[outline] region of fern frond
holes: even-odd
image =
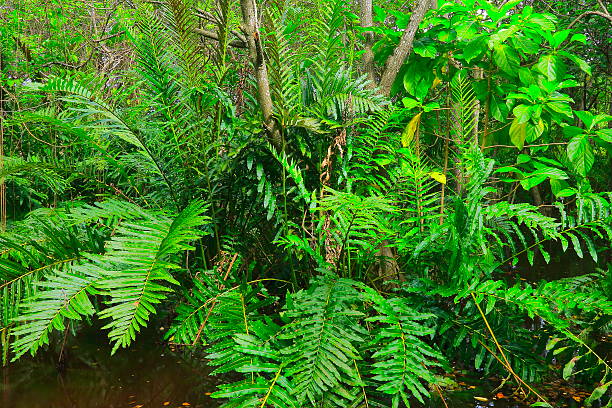
[[[423,337],[434,335],[435,330],[421,322],[431,319],[435,315],[419,313],[410,307],[403,298],[394,298],[386,299],[371,288],[364,287],[364,296],[367,301],[372,302],[378,314],[365,320],[382,324],[377,328],[373,342],[373,346],[376,351],[371,355],[374,361],[372,373],[374,380],[380,383],[377,390],[392,397],[392,406],[397,408],[402,400],[406,406],[410,406],[409,399],[413,397],[424,403],[423,398],[429,396],[429,392],[421,382],[433,383],[437,382],[429,367],[441,366],[440,361],[445,361],[443,356],[422,340]],[[377,345],[383,344],[382,349]]]
[[[52,330],[65,330],[65,319],[80,320],[84,317],[92,316],[95,312],[89,296],[99,293],[95,286],[103,279],[103,271],[94,265],[76,265],[65,271],[59,271],[45,280],[38,283],[40,289],[37,295],[26,300],[25,311],[13,321],[17,322],[25,322],[16,327],[11,334],[17,338],[12,345],[15,354],[14,360],[18,358],[25,353],[30,352],[33,356],[41,346],[49,343],[49,335]]]
[[[332,395],[338,404],[345,403],[347,398],[352,399],[352,394],[345,384],[355,384],[359,382],[353,361],[361,359],[356,346],[364,341],[365,332],[356,319],[362,313],[351,308],[351,304],[357,301],[359,296],[351,281],[329,277],[314,283],[308,291],[301,291],[291,296],[286,314],[292,321],[284,329],[280,338],[289,341],[290,345],[282,350],[287,366],[287,376],[291,379],[299,406],[306,404],[316,405],[317,401],[326,400],[332,402]]]
[[[112,297],[107,303],[111,306],[99,312],[100,318],[108,318],[112,320],[103,328],[110,329],[109,338],[114,342],[113,351],[130,344],[141,327],[145,326],[150,315],[155,312],[155,306],[165,298],[165,293],[171,291],[167,284],[179,284],[169,271],[181,268],[172,257],[182,251],[192,249],[187,243],[198,238],[201,234],[195,229],[207,222],[207,217],[202,216],[203,206],[202,202],[194,202],[186,208],[173,220],[163,218],[146,220],[139,223],[123,224],[116,229],[116,233],[109,243],[109,249],[105,257],[110,266],[105,272],[106,279],[100,283],[99,287]]]

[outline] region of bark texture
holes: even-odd
[[[391,56],[387,59],[383,73],[380,81],[379,88],[382,95],[389,96],[392,86],[403,64],[412,51],[414,39],[419,26],[428,10],[432,7],[432,0],[419,0],[416,8],[411,16],[408,26],[406,27],[398,45]]]
[[[257,87],[257,97],[263,116],[265,129],[270,142],[276,149],[281,150],[283,145],[282,136],[273,115],[273,103],[271,97],[270,86],[263,47],[259,27],[259,19],[256,0],[241,0],[241,9],[242,13],[243,27],[246,37],[247,47],[249,51],[249,56],[254,68]]]
[[[362,65],[363,71],[371,82],[372,86],[375,86],[376,82],[375,72],[374,55],[372,48],[374,40],[373,31],[365,31],[363,34],[365,38],[364,53],[362,57]],[[359,0],[360,8],[360,18],[362,27],[367,29],[373,26],[373,7],[372,0]]]

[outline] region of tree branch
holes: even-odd
[[[256,0],[240,0],[241,5],[243,24],[243,31],[245,32],[249,52],[249,56],[254,67],[257,90],[257,97],[263,116],[265,129],[268,137],[268,141],[279,151],[283,149],[283,142],[280,130],[273,115],[273,105],[271,97],[270,86],[261,36],[259,29],[258,16]]]
[[[218,36],[215,32],[198,28],[194,28],[193,30],[195,33],[207,38],[212,39],[216,41],[220,41]],[[236,48],[242,48],[246,49],[247,48],[247,44],[243,41],[239,39],[234,39],[236,40],[229,41],[228,45],[232,46]]]
[[[596,15],[605,18],[610,21],[611,24],[612,22],[612,15],[602,12],[596,11],[592,10],[594,11],[588,11],[581,14],[575,19],[572,22],[568,27],[568,28],[572,28],[577,22],[586,16],[591,15]]]
[[[399,43],[391,56],[387,59],[380,83],[380,93],[386,96],[390,96],[391,88],[403,64],[412,51],[414,38],[419,26],[428,10],[431,8],[431,0],[419,0],[416,8],[412,14],[408,25],[404,31]]]

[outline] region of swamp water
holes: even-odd
[[[1,369],[2,379],[0,386],[0,408],[109,408],[190,407],[194,408],[217,407],[218,403],[208,395],[215,390],[215,378],[208,375],[211,369],[198,357],[173,352],[166,346],[146,341],[147,332],[130,348],[120,350],[112,357],[105,337],[99,332],[82,333],[65,348],[64,367],[57,367],[58,352],[42,352],[34,359],[26,357]]]

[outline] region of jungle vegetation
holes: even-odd
[[[115,350],[131,345],[146,326],[173,321],[163,340],[205,355],[227,381],[212,395],[231,407],[401,407],[442,392],[439,381],[455,365],[504,379],[536,406],[555,406],[538,391],[538,383],[551,375],[582,383],[592,392],[585,405],[605,397],[612,382],[611,364],[599,344],[611,333],[612,151],[612,9],[601,0],[554,1],[540,0],[389,0],[4,0],[0,6],[0,316],[2,365],[45,350],[88,325],[98,325]],[[591,258],[596,266],[576,276],[527,278],[520,273],[535,263],[552,262],[567,251],[572,259]]]

